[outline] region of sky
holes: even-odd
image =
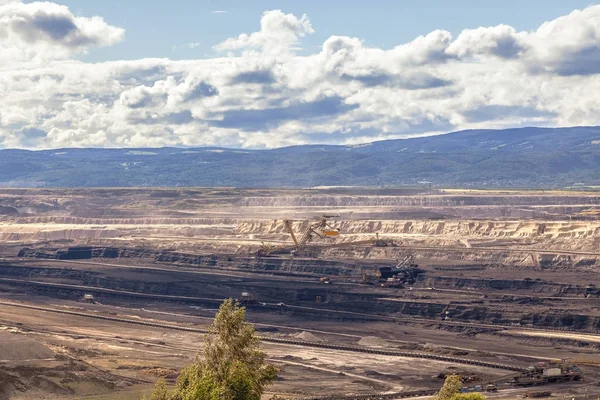
[[[446,1],[442,0],[366,1],[174,0],[168,1],[67,0],[52,2],[0,0],[0,148],[215,146],[243,148],[268,148],[311,143],[346,144],[437,134],[464,129],[551,126],[600,125],[600,2],[571,0]]]

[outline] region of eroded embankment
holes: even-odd
[[[45,215],[40,216],[5,218],[0,225],[0,242],[32,242],[70,240],[76,244],[96,243],[101,240],[137,241],[152,240],[157,246],[170,245],[180,248],[184,246],[198,250],[223,247],[226,251],[237,245],[244,247],[261,244],[259,242],[292,243],[283,219],[254,219],[249,217],[231,218],[86,218],[70,216]],[[339,218],[330,220],[330,224],[340,230],[341,235],[329,243],[339,244],[372,239],[376,237],[391,239],[410,246],[444,246],[525,248],[550,252],[554,250],[595,253],[600,247],[600,221],[498,220],[455,219],[393,219],[375,220]],[[294,233],[303,232],[314,219],[293,222]]]
[[[544,239],[573,239],[600,238],[600,221],[578,222],[565,221],[561,222],[533,221],[488,221],[466,220],[421,221],[417,220],[391,220],[387,221],[369,220],[342,220],[340,221],[332,221],[332,225],[339,229],[343,235],[377,234],[384,235],[417,235],[436,236],[440,235],[460,237],[509,238],[521,239],[525,238]],[[240,221],[235,228],[235,232],[241,234],[287,234],[286,227],[283,221],[267,220],[257,220],[255,221]],[[295,231],[300,231],[308,226],[306,222],[294,222],[293,226]]]
[[[10,242],[23,241],[45,241],[72,240],[76,241],[108,239],[164,239],[168,241],[169,237],[191,240],[195,238],[214,238],[230,236],[235,228],[235,220],[219,219],[185,219],[161,218],[117,219],[39,216],[35,217],[19,218],[0,224],[0,241]]]

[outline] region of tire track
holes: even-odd
[[[454,363],[478,366],[509,371],[524,371],[524,368],[515,366],[471,359],[417,352],[389,350],[365,348],[355,346],[339,345],[317,342],[309,342],[299,340],[258,336],[261,341],[269,343],[307,347],[381,355],[434,360],[444,362]],[[205,334],[210,332],[206,329],[178,325],[158,323],[154,322],[98,315],[75,311],[56,309],[58,308],[43,307],[11,302],[0,301],[0,305],[53,313],[83,317],[122,323],[153,327],[189,332]]]

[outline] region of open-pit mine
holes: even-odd
[[[202,338],[223,298],[236,298],[247,307],[247,319],[254,324],[270,361],[281,369],[275,384],[269,388],[269,398],[390,399],[429,396],[439,390],[446,375],[460,374],[466,391],[484,391],[489,398],[507,399],[542,396],[597,399],[600,389],[600,193],[584,192],[329,188],[276,190],[144,188],[140,189],[0,189],[0,399],[137,399],[148,393],[159,376],[173,383],[180,369],[191,362],[203,344]]]

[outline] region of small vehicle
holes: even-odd
[[[498,390],[497,386],[493,384],[490,384],[486,385],[485,388],[484,388],[486,392],[497,392]]]

